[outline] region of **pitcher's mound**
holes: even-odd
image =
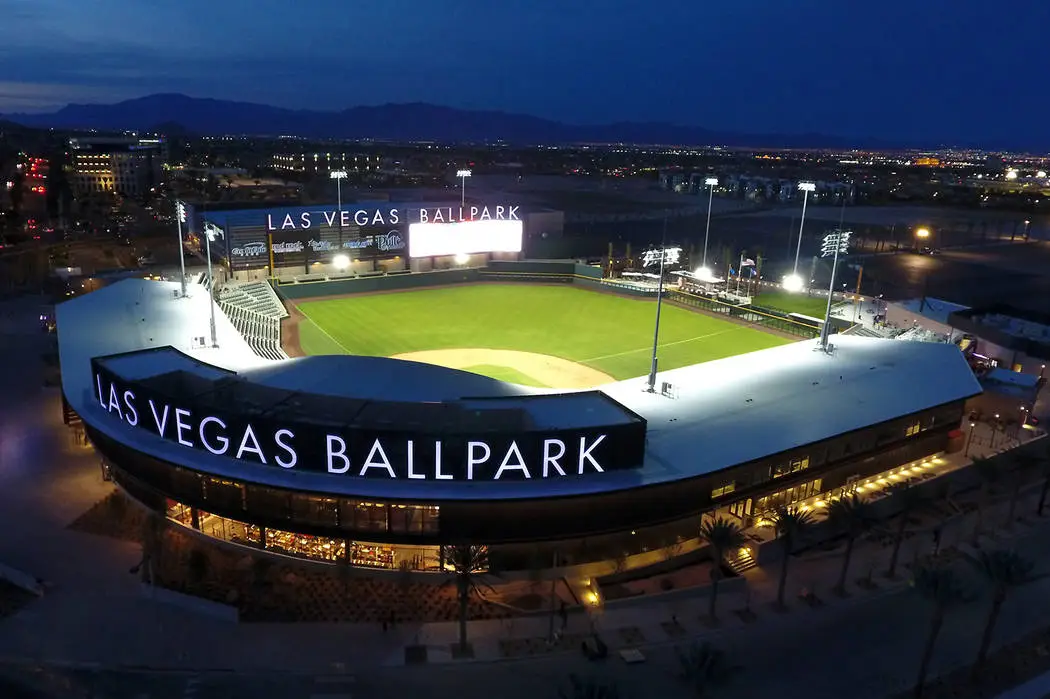
[[[476,348],[430,350],[397,354],[393,358],[432,364],[449,368],[471,371],[501,380],[525,385],[563,389],[589,388],[614,382],[612,377],[593,368],[554,356],[519,351]]]

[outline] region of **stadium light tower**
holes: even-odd
[[[224,233],[222,229],[207,221],[204,226],[204,235],[206,242],[207,272],[209,283],[208,287],[209,293],[210,319],[210,331],[212,346],[214,348],[218,348],[215,312],[214,287],[214,280],[212,272],[212,262],[210,254],[210,242],[214,239],[218,237],[224,238]]]
[[[707,265],[707,256],[709,235],[711,215],[713,199],[713,188],[718,185],[718,179],[715,177],[707,177],[704,184],[709,187],[709,203],[706,222],[702,264],[700,270],[706,280],[712,276],[711,271]]]
[[[348,177],[346,170],[335,170],[330,172],[329,177],[337,182],[337,214],[339,218],[339,232],[338,236],[339,242],[339,248],[341,251],[343,244],[343,227],[342,218],[341,195],[341,184],[342,180]]]
[[[827,234],[824,238],[821,253],[821,257],[833,256],[833,263],[828,293],[828,298],[824,322],[821,330],[820,341],[820,348],[827,353],[830,328],[831,309],[835,284],[835,277],[839,255],[847,253],[851,232],[845,231],[840,228]]]
[[[185,298],[187,295],[185,269],[184,246],[182,228],[182,224],[187,221],[187,215],[186,208],[183,202],[179,201],[176,204],[176,214],[177,228],[179,243],[180,269],[181,297]]]
[[[472,176],[472,171],[469,169],[459,169],[455,175],[461,179],[461,208],[465,208],[465,185],[466,179]]]
[[[646,252],[643,258],[643,266],[659,263],[659,274],[657,304],[650,372],[648,379],[647,391],[654,394],[658,362],[657,354],[664,278],[664,270],[665,264],[674,264],[679,261],[681,253],[681,247],[667,248],[662,241],[660,250],[651,250]],[[665,217],[663,239],[666,240],[666,232],[667,220]]]
[[[815,191],[816,187],[815,183],[811,182],[799,182],[798,189],[804,193],[804,197],[797,248],[792,273],[783,280],[783,285],[786,290],[791,291],[798,291],[802,289],[804,285],[802,278],[798,274],[798,266],[806,212],[808,200],[808,194]]]

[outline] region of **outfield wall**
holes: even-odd
[[[378,274],[293,282],[278,282],[274,287],[283,299],[292,301],[325,296],[334,296],[391,291],[485,281],[497,281],[574,284],[584,288],[639,298],[653,298],[655,292],[603,281],[601,268],[569,261],[539,261],[535,260],[503,261],[492,260],[486,267],[443,270],[415,273]],[[817,337],[820,328],[788,318],[786,313],[761,307],[735,305],[713,298],[680,291],[674,288],[665,288],[665,298],[678,304],[720,314],[753,325],[803,338]]]

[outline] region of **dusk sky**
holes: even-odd
[[[628,0],[442,0],[435,2],[396,0],[0,0],[0,113],[49,110],[69,102],[110,102],[164,91],[322,110],[409,101],[527,113],[569,122],[594,123],[622,120],[662,120],[751,133],[819,133],[925,143],[1048,143],[1050,100],[1046,71],[1050,6],[1049,0],[883,0],[867,3],[832,0],[752,0],[745,2],[660,2]]]

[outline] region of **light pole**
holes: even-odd
[[[709,203],[706,222],[705,233],[705,239],[703,251],[703,256],[701,268],[706,278],[711,276],[710,271],[707,266],[707,255],[711,215],[713,199],[713,188],[719,183],[716,177],[707,177],[704,184],[709,187]]]
[[[218,348],[215,313],[214,288],[214,280],[212,272],[212,262],[210,254],[210,242],[217,237],[224,237],[224,232],[218,227],[213,224],[206,222],[204,226],[204,234],[206,243],[207,270],[209,283],[208,287],[209,293],[210,319],[210,331],[212,346],[214,348]]]
[[[821,252],[823,257],[833,254],[833,263],[829,288],[825,317],[820,336],[820,345],[822,350],[827,352],[830,329],[831,311],[838,258],[840,254],[847,254],[851,233],[840,229],[827,234],[824,239]]]
[[[455,175],[461,179],[461,209],[465,207],[465,185],[466,179],[472,176],[472,171],[469,169],[459,169]]]
[[[1024,240],[1027,242],[1029,239],[1029,232],[1031,221],[1026,219],[1024,222],[1025,227],[1024,232]]]
[[[646,252],[643,261],[643,267],[659,262],[659,275],[656,317],[650,370],[647,389],[650,393],[655,392],[655,386],[658,362],[657,354],[660,322],[662,302],[665,263],[674,264],[679,261],[681,248],[666,248],[663,241],[660,250]],[[666,219],[665,217],[663,240],[666,241]]]
[[[179,245],[180,267],[181,297],[187,297],[185,269],[184,248],[182,229],[182,224],[186,221],[187,217],[186,208],[183,202],[176,202],[176,216]]]
[[[784,278],[782,282],[783,288],[788,291],[793,292],[801,291],[805,285],[803,280],[798,273],[798,266],[804,227],[805,216],[808,200],[808,194],[815,191],[816,187],[815,183],[811,182],[799,182],[798,189],[804,193],[803,208],[800,223],[800,227],[793,268],[792,273]]]
[[[336,170],[330,172],[329,177],[337,182],[337,213],[339,220],[338,246],[341,251],[343,244],[343,228],[342,219],[341,196],[341,181],[348,176],[346,170]]]
[[[969,422],[970,430],[967,438],[965,447],[964,452],[964,457],[968,457],[970,452],[970,447],[973,437],[976,423],[973,421]]]

